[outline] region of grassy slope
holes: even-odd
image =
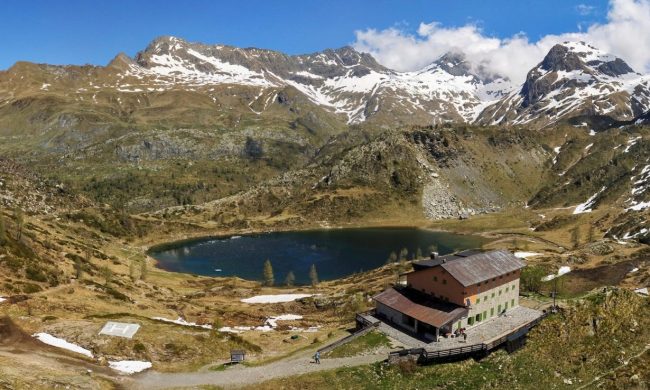
[[[434,389],[549,388],[573,388],[577,385],[589,383],[604,372],[623,367],[622,376],[611,373],[604,379],[596,382],[604,382],[608,388],[621,386],[630,388],[645,382],[650,378],[647,370],[648,352],[634,359],[630,366],[623,366],[633,356],[642,351],[650,339],[650,307],[645,299],[624,290],[618,290],[603,294],[597,294],[544,321],[530,333],[526,348],[511,355],[498,351],[477,362],[471,359],[462,362],[416,367],[406,364],[390,367],[381,363],[357,368],[345,368],[332,371],[276,380],[251,387],[257,389],[318,389],[322,388],[359,389],[429,388]]]

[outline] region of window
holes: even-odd
[[[495,297],[495,293],[493,291],[491,294],[491,298],[494,298]]]
[[[509,286],[508,285],[505,289],[506,294],[509,290]]]
[[[511,301],[511,307],[514,307],[515,305],[515,301],[513,298]]]
[[[474,317],[469,317],[468,320],[468,325],[473,325],[474,323]]]
[[[483,300],[484,302],[488,300],[488,296],[486,296],[488,295],[484,296]]]
[[[500,305],[498,305],[498,308],[497,311],[499,315],[502,311],[501,308],[503,307]]]
[[[476,304],[480,303],[480,297],[477,297],[476,300]]]
[[[487,319],[487,311],[484,311],[482,314],[483,319]]]
[[[442,282],[443,285],[446,285],[447,284],[447,280],[445,279],[443,279]]]
[[[436,282],[437,282],[438,279],[437,276],[433,276],[433,281]]]
[[[493,306],[490,310],[490,317],[494,316],[494,308]]]
[[[498,293],[499,296],[502,295],[502,290],[499,290]]]
[[[504,310],[507,310],[508,308],[508,302],[505,302],[505,306]]]
[[[482,319],[481,320],[481,315],[479,312],[478,315],[477,313],[475,317],[476,321],[476,322],[480,322]]]

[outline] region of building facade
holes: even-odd
[[[375,296],[376,314],[412,332],[421,334],[427,338],[436,338],[441,334],[451,333],[461,328],[469,328],[508,311],[519,304],[520,273],[525,263],[508,251],[499,250],[489,252],[467,251],[445,256],[434,256],[430,259],[413,263],[414,270],[406,274],[406,286],[402,288],[391,288]]]

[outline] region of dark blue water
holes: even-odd
[[[340,229],[268,233],[222,238],[209,238],[170,244],[152,249],[149,254],[158,261],[159,267],[169,271],[212,276],[236,276],[251,280],[262,280],[263,264],[267,258],[272,262],[276,284],[282,284],[288,272],[292,271],[295,275],[297,284],[307,284],[309,280],[309,267],[315,263],[320,280],[332,280],[362,271],[366,271],[384,265],[392,252],[399,253],[405,247],[408,251],[408,259],[412,258],[419,248],[424,257],[430,252],[430,247],[434,244],[440,254],[444,254],[464,249],[478,248],[487,241],[482,237],[441,232],[412,228],[355,228],[353,229]]]

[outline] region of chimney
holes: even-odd
[[[438,252],[431,252],[430,255],[430,257],[432,260],[438,258]]]

